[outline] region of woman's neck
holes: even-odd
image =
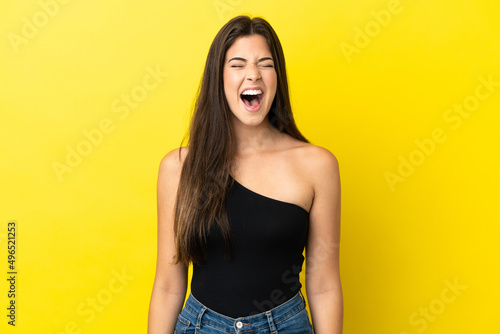
[[[267,117],[261,124],[254,126],[250,126],[237,121],[238,122],[233,123],[234,132],[236,140],[236,154],[239,156],[250,156],[256,153],[272,150],[276,145],[281,136],[280,137],[281,132],[271,125]]]

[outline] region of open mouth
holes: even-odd
[[[262,101],[263,96],[263,92],[259,89],[255,90],[247,90],[243,92],[240,96],[244,104],[249,107],[255,107],[259,105]]]

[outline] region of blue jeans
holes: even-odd
[[[282,304],[268,311],[251,316],[235,318],[228,317],[218,313],[208,308],[201,303],[191,294],[189,296],[184,307],[178,317],[175,329],[174,334],[227,334],[231,333],[260,334],[312,334],[313,332],[308,313],[305,307],[305,301],[300,291],[296,296]]]

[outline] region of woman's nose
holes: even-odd
[[[246,76],[247,80],[250,80],[255,81],[261,78],[260,72],[257,66],[253,64],[249,64],[247,70]]]

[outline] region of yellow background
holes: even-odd
[[[496,0],[271,1],[255,0],[185,1],[5,1],[0,3],[0,222],[2,277],[7,277],[7,222],[17,221],[18,235],[17,327],[7,326],[7,279],[0,280],[2,333],[145,333],[156,258],[156,180],[159,161],[166,152],[180,145],[210,43],[223,24],[238,14],[262,15],[270,21],[281,39],[286,57],[294,111],[299,128],[312,143],[328,148],[340,159],[342,183],[342,218],[341,271],[345,303],[345,334],[499,333],[499,219],[497,204],[499,196],[499,124],[500,86],[482,87],[480,78],[500,83],[500,3]],[[391,185],[386,173],[397,174],[402,160],[411,158],[419,166]],[[466,118],[447,111],[456,104],[473,103],[478,88],[482,98]],[[67,164],[67,153],[78,148],[87,154],[58,176],[53,164]],[[429,143],[436,128],[446,139],[428,146],[423,156],[415,140]],[[127,108],[122,97],[134,93],[135,98]],[[462,287],[454,293],[447,288],[455,280]],[[157,82],[147,75],[154,70],[162,72]],[[96,134],[90,147],[84,132]],[[92,130],[102,127],[102,138]]]

